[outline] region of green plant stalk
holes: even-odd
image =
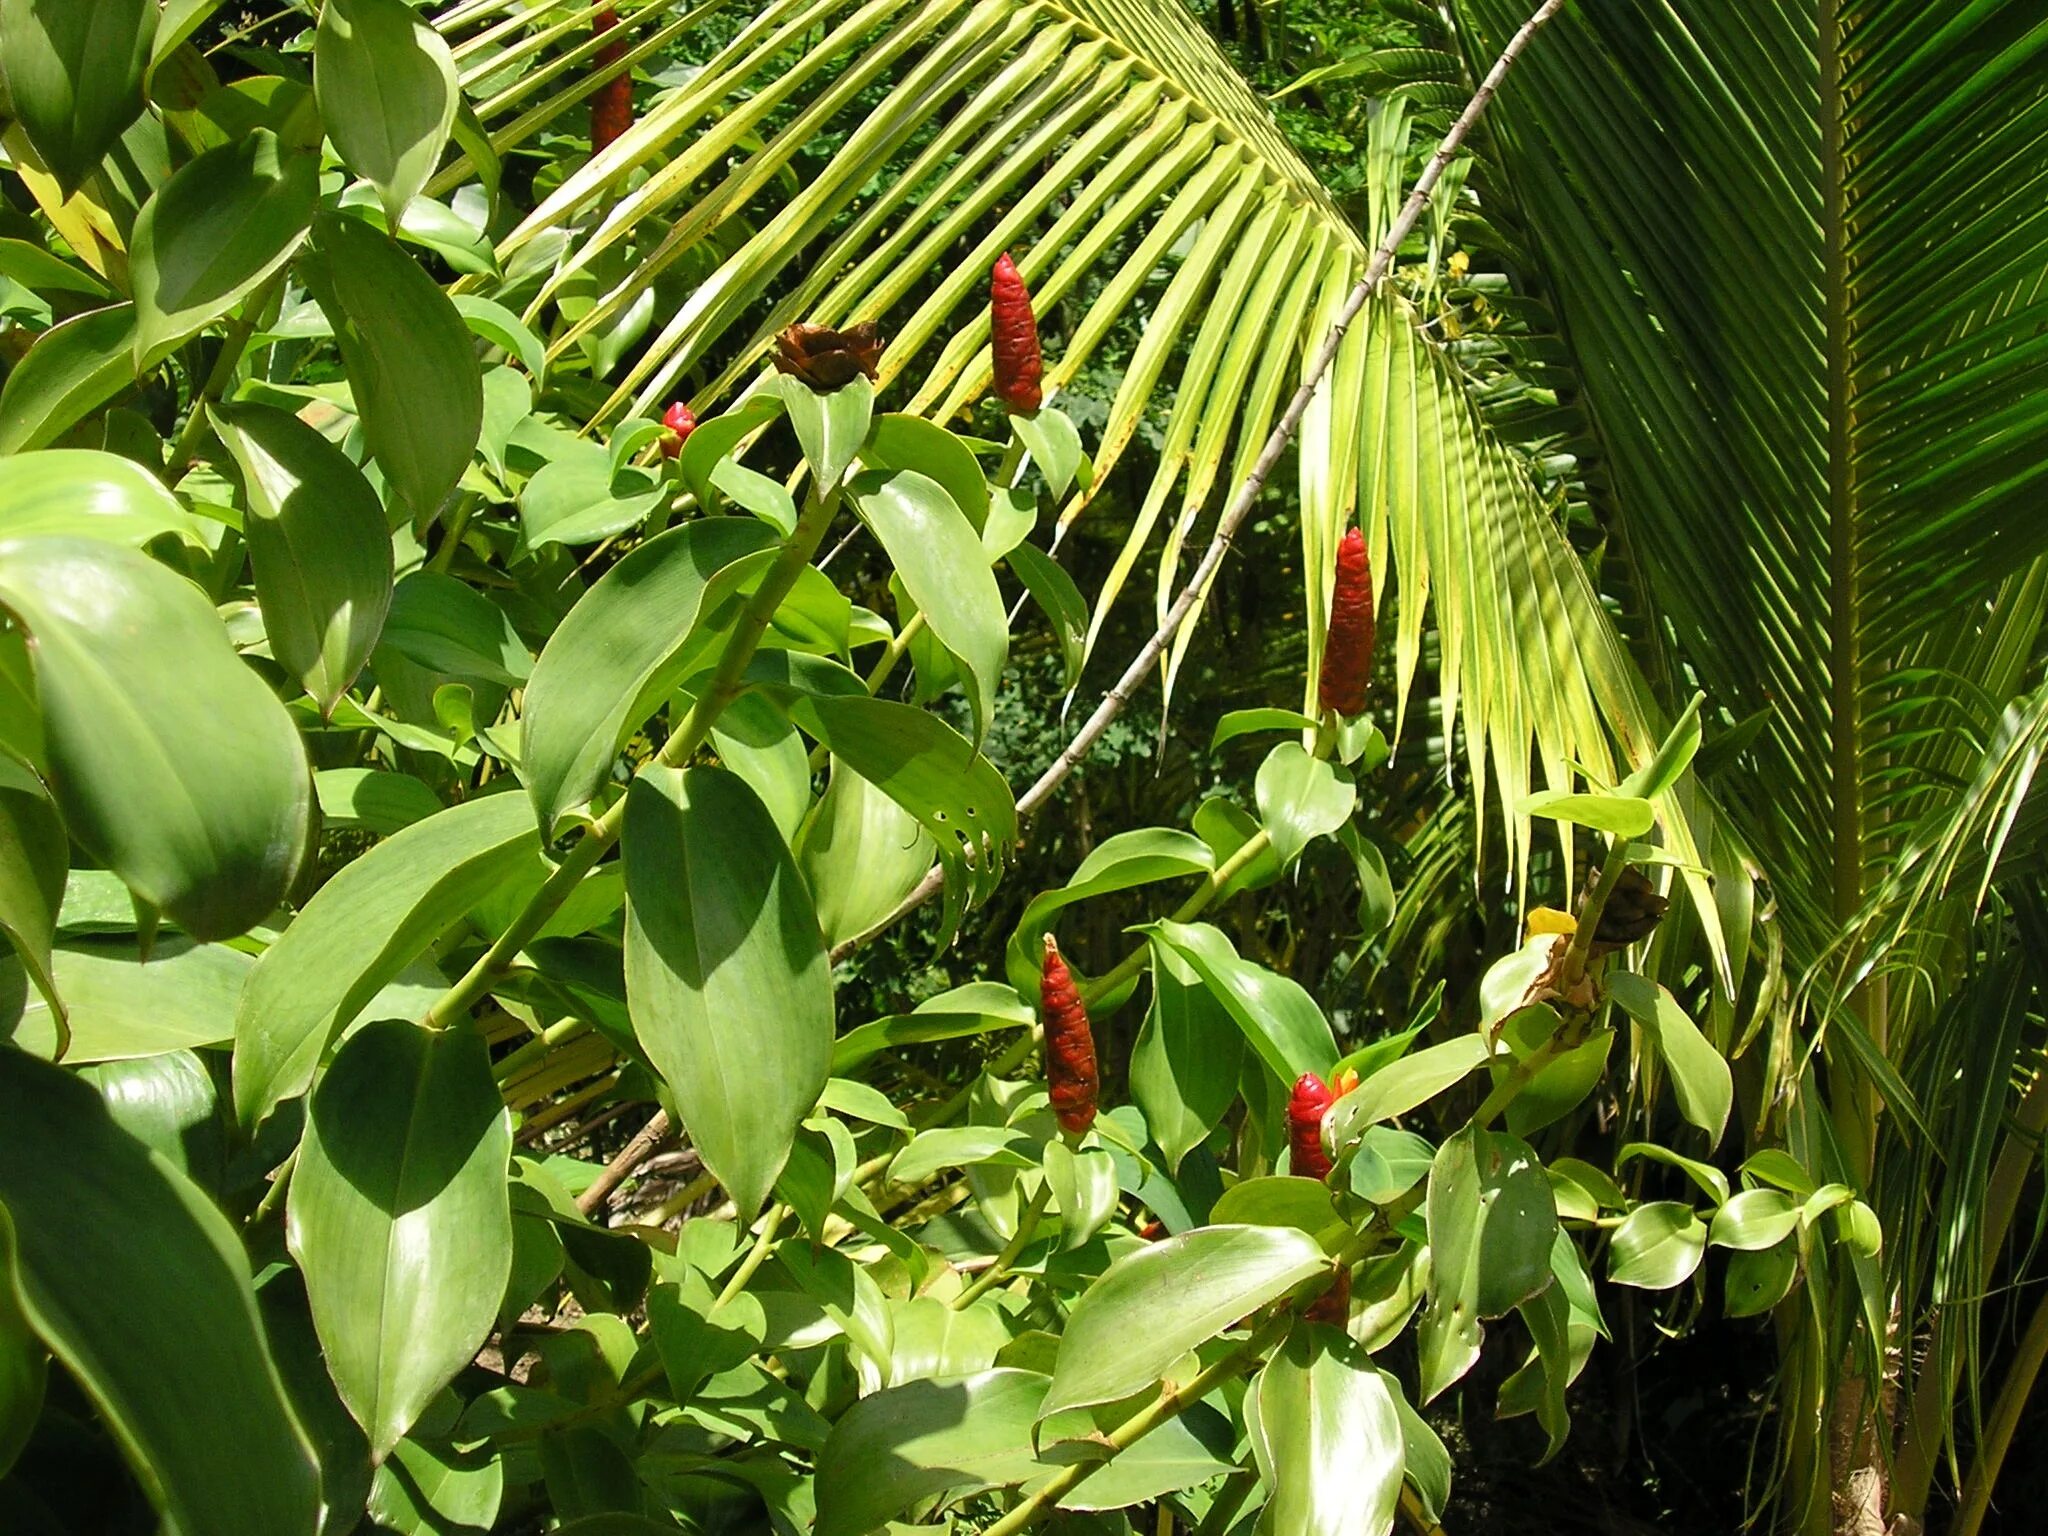
[[[1559,991],[1569,992],[1583,976],[1601,916],[1626,867],[1624,839],[1616,838],[1611,840],[1600,874],[1577,919],[1577,926],[1559,973]]]
[[[957,1295],[952,1304],[954,1310],[964,1310],[1006,1278],[1010,1268],[1036,1234],[1050,1201],[1051,1191],[1049,1179],[1044,1179],[1020,1217],[1015,1231],[987,1269]]]
[[[1988,1508],[2003,1462],[2044,1361],[2048,1356],[2048,1292],[2044,1292],[2033,1312],[2000,1388],[1962,1494],[1957,1514],[1950,1530],[1952,1536],[1977,1536]]]
[[[1235,852],[1208,875],[1204,881],[1170,916],[1169,921],[1185,922],[1200,914],[1228,886],[1229,882],[1271,847],[1268,829],[1261,827]],[[1128,954],[1112,969],[1089,983],[1082,993],[1084,1003],[1091,1003],[1134,978],[1143,968],[1149,953],[1149,946],[1141,945]]]
[[[703,742],[720,713],[742,689],[742,677],[775,613],[816,551],[837,510],[840,496],[837,490],[811,497],[792,535],[785,540],[726,643],[713,677],[655,759],[667,768],[683,767]],[[626,797],[622,795],[595,821],[484,955],[427,1010],[420,1023],[429,1028],[444,1028],[463,1017],[553,915],[617,839],[624,820]],[[598,1194],[600,1201],[617,1180]]]
[[[1238,1345],[1183,1385],[1166,1391],[1105,1437],[1112,1454],[1102,1459],[1069,1465],[1049,1479],[993,1526],[988,1527],[981,1536],[1016,1536],[1050,1515],[1062,1497],[1132,1444],[1186,1410],[1224,1382],[1254,1366],[1285,1335],[1294,1322],[1291,1310],[1281,1309]]]
[[[708,1312],[714,1314],[743,1291],[773,1250],[777,1232],[789,1211],[789,1206],[778,1202],[770,1208],[754,1244],[714,1301]]]
[[[288,266],[263,284],[246,302],[227,328],[219,354],[192,402],[189,415],[172,448],[168,466],[173,472],[184,467],[196,457],[199,440],[207,426],[209,403],[221,398],[232,380],[261,317],[282,285]]]

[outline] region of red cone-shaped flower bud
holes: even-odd
[[[1006,252],[994,264],[990,290],[994,391],[1009,411],[1027,414],[1037,411],[1042,403],[1042,360],[1036,319],[1029,293],[1013,260]]]
[[[592,96],[590,107],[591,121],[590,132],[593,153],[601,151],[631,128],[634,118],[633,89],[630,70],[625,70],[605,82]],[[602,70],[618,62],[628,51],[628,44],[621,39],[604,43],[593,56],[593,68]],[[618,18],[613,8],[607,7],[593,17],[593,31],[601,36],[619,26]]]
[[[664,458],[673,459],[679,455],[685,443],[698,424],[693,412],[687,404],[679,401],[671,404],[663,415],[664,431],[660,439],[660,450]]]
[[[1320,706],[1346,718],[1362,712],[1371,671],[1375,632],[1371,572],[1366,543],[1356,526],[1347,532],[1337,551],[1335,581],[1319,684]]]
[[[1334,1099],[1329,1087],[1315,1073],[1301,1075],[1290,1093],[1287,1113],[1289,1126],[1292,1171],[1297,1175],[1319,1179],[1326,1178],[1331,1169],[1331,1162],[1323,1146],[1321,1131],[1323,1119]]]
[[[1063,1131],[1076,1138],[1088,1130],[1096,1117],[1099,1082],[1093,1038],[1087,1013],[1052,934],[1045,935],[1041,995],[1047,1077],[1052,1108]]]

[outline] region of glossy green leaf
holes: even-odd
[[[403,0],[326,0],[322,7],[314,45],[314,86],[322,121],[347,167],[378,188],[388,219],[397,222],[431,176],[449,136],[459,97],[456,68],[448,47],[422,16]]]
[[[1291,864],[1304,848],[1317,837],[1333,833],[1348,822],[1356,800],[1356,787],[1327,761],[1313,758],[1298,742],[1289,741],[1276,746],[1261,765],[1256,780],[1256,801],[1261,821],[1283,865]]]
[[[1116,833],[1089,850],[1062,887],[1040,893],[1030,901],[1005,947],[1005,966],[1010,982],[1028,996],[1036,992],[1042,964],[1044,935],[1052,930],[1059,913],[1077,902],[1153,883],[1209,873],[1214,867],[1213,853],[1199,838],[1177,829],[1154,827]]]
[[[532,661],[506,613],[483,592],[442,572],[415,568],[398,581],[392,592],[380,643],[428,671],[510,687],[523,682],[531,671]]]
[[[1570,823],[1591,828],[1624,838],[1642,837],[1655,824],[1655,809],[1649,800],[1631,796],[1575,793],[1563,791],[1542,791],[1524,798],[1519,808],[1522,814]]]
[[[517,360],[529,379],[537,386],[546,380],[545,349],[529,327],[512,310],[492,300],[473,294],[453,294],[451,299],[471,331]]]
[[[678,771],[650,764],[629,789],[623,835],[627,896],[626,986],[634,1029],[650,1061],[674,1094],[679,1115],[704,1163],[744,1214],[758,1210],[783,1165],[798,1124],[814,1105],[829,1073],[834,1024],[830,968],[814,911],[794,862],[759,797],[729,771],[707,768]]]
[[[1732,1074],[1726,1061],[1664,987],[1641,976],[1618,972],[1609,978],[1609,993],[1641,1028],[1667,1069],[1680,1110],[1687,1121],[1707,1132],[1710,1145],[1719,1144],[1733,1100]]]
[[[1062,1337],[1053,1382],[1039,1415],[1116,1400],[1156,1383],[1181,1356],[1326,1268],[1321,1247],[1306,1234],[1289,1227],[1218,1226],[1193,1229],[1123,1255],[1079,1298]]]
[[[1056,407],[1046,407],[1030,414],[1012,414],[1009,418],[1012,429],[1025,445],[1056,500],[1064,497],[1079,470],[1084,454],[1080,436],[1071,419]]]
[[[432,1031],[395,1019],[369,1025],[347,1040],[313,1095],[287,1204],[287,1243],[305,1278],[316,1327],[340,1397],[369,1436],[373,1458],[380,1459],[395,1446],[438,1392],[471,1360],[490,1332],[511,1271],[512,1233],[507,1182],[512,1135],[482,1038],[466,1028]]]
[[[33,1432],[40,1417],[48,1373],[48,1353],[30,1325],[17,1296],[10,1263],[14,1245],[9,1217],[0,1205],[0,1480],[4,1480]]]
[[[407,1439],[399,1443],[388,1460],[378,1467],[368,1503],[368,1513],[377,1523],[404,1536],[462,1536],[491,1529],[497,1522],[504,1494],[505,1468],[504,1458],[489,1448],[460,1453],[442,1444]]]
[[[1387,1536],[1394,1522],[1405,1462],[1401,1418],[1386,1383],[1363,1351],[1337,1331],[1303,1327],[1295,1330],[1254,1379],[1246,1401],[1246,1419],[1259,1471],[1271,1491],[1259,1527],[1273,1536]]]
[[[1775,1189],[1759,1188],[1746,1190],[1734,1195],[1714,1213],[1709,1225],[1708,1240],[1711,1245],[1747,1252],[1771,1248],[1790,1235],[1800,1223],[1800,1208],[1788,1195]]]
[[[990,508],[989,486],[971,449],[953,432],[921,416],[902,413],[887,413],[874,417],[866,440],[861,446],[858,457],[865,467],[878,471],[913,470],[939,483],[980,535],[985,530]]]
[[[1668,1289],[1684,1282],[1698,1268],[1706,1248],[1708,1230],[1689,1205],[1669,1200],[1643,1204],[1631,1212],[1614,1234],[1609,1256],[1608,1278],[1614,1283],[1656,1290]]]
[[[217,1088],[205,1063],[191,1050],[177,1050],[147,1057],[107,1062],[83,1068],[80,1074],[98,1089],[118,1127],[160,1155],[181,1174],[208,1192],[218,1192],[227,1161],[227,1136]]]
[[[52,1045],[70,1045],[59,996],[53,983],[51,946],[65,889],[70,855],[69,837],[45,787],[28,766],[8,752],[0,750],[0,926],[46,1008],[53,1011]],[[12,1011],[0,1006],[0,1018]]]
[[[0,1204],[12,1220],[0,1219],[0,1275],[13,1265],[20,1303],[29,1322],[94,1403],[154,1501],[184,1536],[246,1536],[250,1532],[313,1532],[318,1524],[321,1491],[314,1453],[297,1427],[261,1330],[246,1256],[235,1231],[197,1188],[116,1125],[96,1090],[75,1076],[16,1051],[0,1051]]]
[[[1238,956],[1227,937],[1212,925],[1163,921],[1137,929],[1169,946],[1199,976],[1235,1020],[1249,1044],[1279,1081],[1290,1086],[1303,1072],[1327,1073],[1339,1055],[1328,1022],[1310,996],[1295,981]]]
[[[753,514],[786,538],[794,533],[799,517],[795,501],[781,482],[746,467],[731,457],[720,461],[710,475],[710,483],[734,504]]]
[[[1274,708],[1252,708],[1226,712],[1218,719],[1210,740],[1211,752],[1242,736],[1273,731],[1297,732],[1316,729],[1317,721],[1297,711]]]
[[[1071,690],[1077,683],[1084,658],[1089,611],[1087,601],[1063,566],[1031,544],[1019,542],[1005,555],[1014,573],[1051,624],[1062,658],[1062,687]]]
[[[327,713],[363,668],[380,636],[392,596],[393,561],[384,512],[368,482],[353,462],[301,419],[262,404],[213,407],[216,430],[239,464],[250,505],[243,532],[250,548],[258,600],[274,657],[299,678]]]
[[[645,470],[633,468],[615,471],[611,455],[601,443],[581,442],[567,448],[533,475],[517,497],[526,546],[534,551],[555,543],[573,548],[596,543],[638,526],[664,502],[666,494],[657,480]]]
[[[973,524],[939,482],[912,469],[887,473],[871,472],[854,477],[847,496],[889,554],[895,572],[936,638],[960,664],[979,745],[991,722],[995,696],[1008,655],[1008,624],[1001,592]]]
[[[875,386],[864,377],[857,377],[842,388],[821,395],[793,376],[778,375],[772,385],[779,391],[804,456],[819,487],[837,487],[869,434]]]
[[[828,786],[803,826],[795,851],[828,946],[836,946],[884,920],[921,880],[935,859],[935,846],[918,819],[844,763],[834,759]]]
[[[888,1174],[890,1184],[920,1185],[942,1169],[969,1167],[989,1162],[1024,1169],[1035,1165],[1034,1144],[1026,1133],[1004,1126],[972,1125],[938,1127],[920,1132],[892,1161]]]
[[[1204,1141],[1237,1097],[1245,1040],[1229,1012],[1175,949],[1157,939],[1150,941],[1152,993],[1147,1015],[1132,1051],[1129,1076],[1132,1097],[1144,1114],[1146,1125],[1171,1170],[1177,1170],[1186,1154]]]
[[[450,926],[532,859],[538,842],[529,809],[518,795],[483,795],[412,825],[343,867],[321,888],[261,958],[249,980],[235,1024],[234,1085],[237,1112],[245,1126],[254,1127],[279,1103],[306,1091],[329,1041]]]
[[[123,303],[72,317],[43,334],[0,386],[0,455],[16,454],[46,446],[135,381],[131,354],[136,322],[135,305]]]
[[[70,1064],[117,1060],[217,1045],[233,1039],[236,1011],[254,961],[240,951],[217,944],[196,944],[180,934],[158,937],[144,963],[130,937],[66,936],[52,951],[52,968],[58,993],[65,1001],[72,1037],[64,1058]],[[46,1058],[54,1053],[59,1033],[43,1001],[30,1002],[14,1031],[14,1044]]]
[[[1218,1225],[1249,1225],[1293,1227],[1312,1235],[1321,1233],[1340,1220],[1329,1189],[1322,1180],[1292,1175],[1246,1178],[1228,1188],[1211,1208],[1210,1221]]]
[[[134,461],[115,454],[93,450],[51,449],[15,456],[0,483],[0,538],[78,536],[140,548],[167,534],[192,547],[203,547],[196,522],[164,485]]]
[[[1103,1227],[1116,1210],[1119,1196],[1116,1166],[1108,1150],[1097,1146],[1075,1151],[1063,1141],[1053,1141],[1045,1147],[1044,1169],[1061,1222],[1060,1247],[1064,1251],[1079,1247]]]
[[[1682,1171],[1717,1205],[1729,1199],[1730,1188],[1726,1175],[1712,1164],[1689,1158],[1652,1143],[1631,1142],[1625,1144],[1615,1152],[1614,1160],[1617,1170],[1632,1159],[1642,1157]],[[1847,1186],[1833,1185],[1843,1199],[1848,1198]]]
[[[1798,1276],[1799,1266],[1796,1244],[1785,1242],[1769,1248],[1755,1251],[1737,1251],[1730,1256],[1724,1284],[1725,1314],[1731,1318],[1760,1316],[1770,1311],[1789,1293]]]
[[[1487,1061],[1490,1053],[1484,1040],[1476,1035],[1463,1035],[1401,1058],[1376,1071],[1351,1092],[1339,1098],[1328,1114],[1328,1133],[1332,1146],[1340,1150],[1369,1125],[1407,1113],[1459,1082]]]
[[[852,1070],[880,1051],[899,1045],[925,1043],[1033,1025],[1036,1011],[1005,984],[988,982],[972,983],[926,1000],[913,1011],[872,1020],[848,1032],[834,1044],[833,1071],[842,1074]]]
[[[734,570],[735,563],[768,548],[773,533],[747,519],[714,518],[689,522],[649,540],[621,559],[578,601],[554,632],[535,665],[525,696],[521,774],[540,824],[550,835],[558,817],[587,803],[607,779],[621,743],[673,690],[690,662],[689,643],[699,623],[733,593],[752,566]]]
[[[1701,744],[1702,730],[1699,714],[1706,695],[1696,692],[1684,711],[1666,735],[1652,759],[1622,782],[1617,788],[1620,795],[1653,799],[1669,790],[1689,767]]]
[[[0,0],[0,59],[4,59],[11,107],[36,151],[67,193],[77,190],[143,109],[142,85],[156,31],[157,8],[152,0],[95,0],[85,6],[39,0]]]
[[[134,350],[139,372],[152,368],[175,347],[227,313],[289,260],[308,232],[318,198],[318,160],[313,154],[281,150],[276,135],[261,128],[233,142],[208,151],[184,165],[153,195],[137,217],[130,247],[131,284],[136,306]]]
[[[1468,1370],[1478,1355],[1482,1319],[1501,1316],[1554,1282],[1549,1258],[1557,1227],[1555,1203],[1548,1178],[1531,1150],[1518,1139],[1469,1126],[1441,1144],[1430,1173],[1426,1207],[1432,1270],[1421,1344],[1423,1400],[1431,1400]]]
[[[0,598],[31,637],[53,787],[73,838],[196,938],[236,935],[274,910],[297,873],[310,834],[310,776],[296,730],[274,695],[234,652],[212,607],[196,588],[153,561],[112,546],[72,538],[0,542]]]
[[[363,220],[330,211],[316,217],[311,258],[300,264],[307,283],[334,330],[370,450],[404,504],[422,518],[436,511],[467,469],[481,432],[483,407],[481,373],[471,333],[445,293],[398,244]],[[376,0],[408,12],[401,0]]]

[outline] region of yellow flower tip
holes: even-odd
[[[1573,935],[1576,931],[1576,921],[1570,913],[1554,908],[1540,906],[1530,910],[1525,919],[1525,942],[1540,935]]]

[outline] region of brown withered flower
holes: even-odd
[[[1639,871],[1632,868],[1623,872],[1602,909],[1589,953],[1596,957],[1619,949],[1648,937],[1666,915],[1668,902]]]
[[[861,322],[842,331],[826,327],[800,323],[789,326],[777,336],[773,363],[778,372],[799,378],[816,392],[832,393],[846,386],[860,373],[873,382],[884,343],[874,322]]]

